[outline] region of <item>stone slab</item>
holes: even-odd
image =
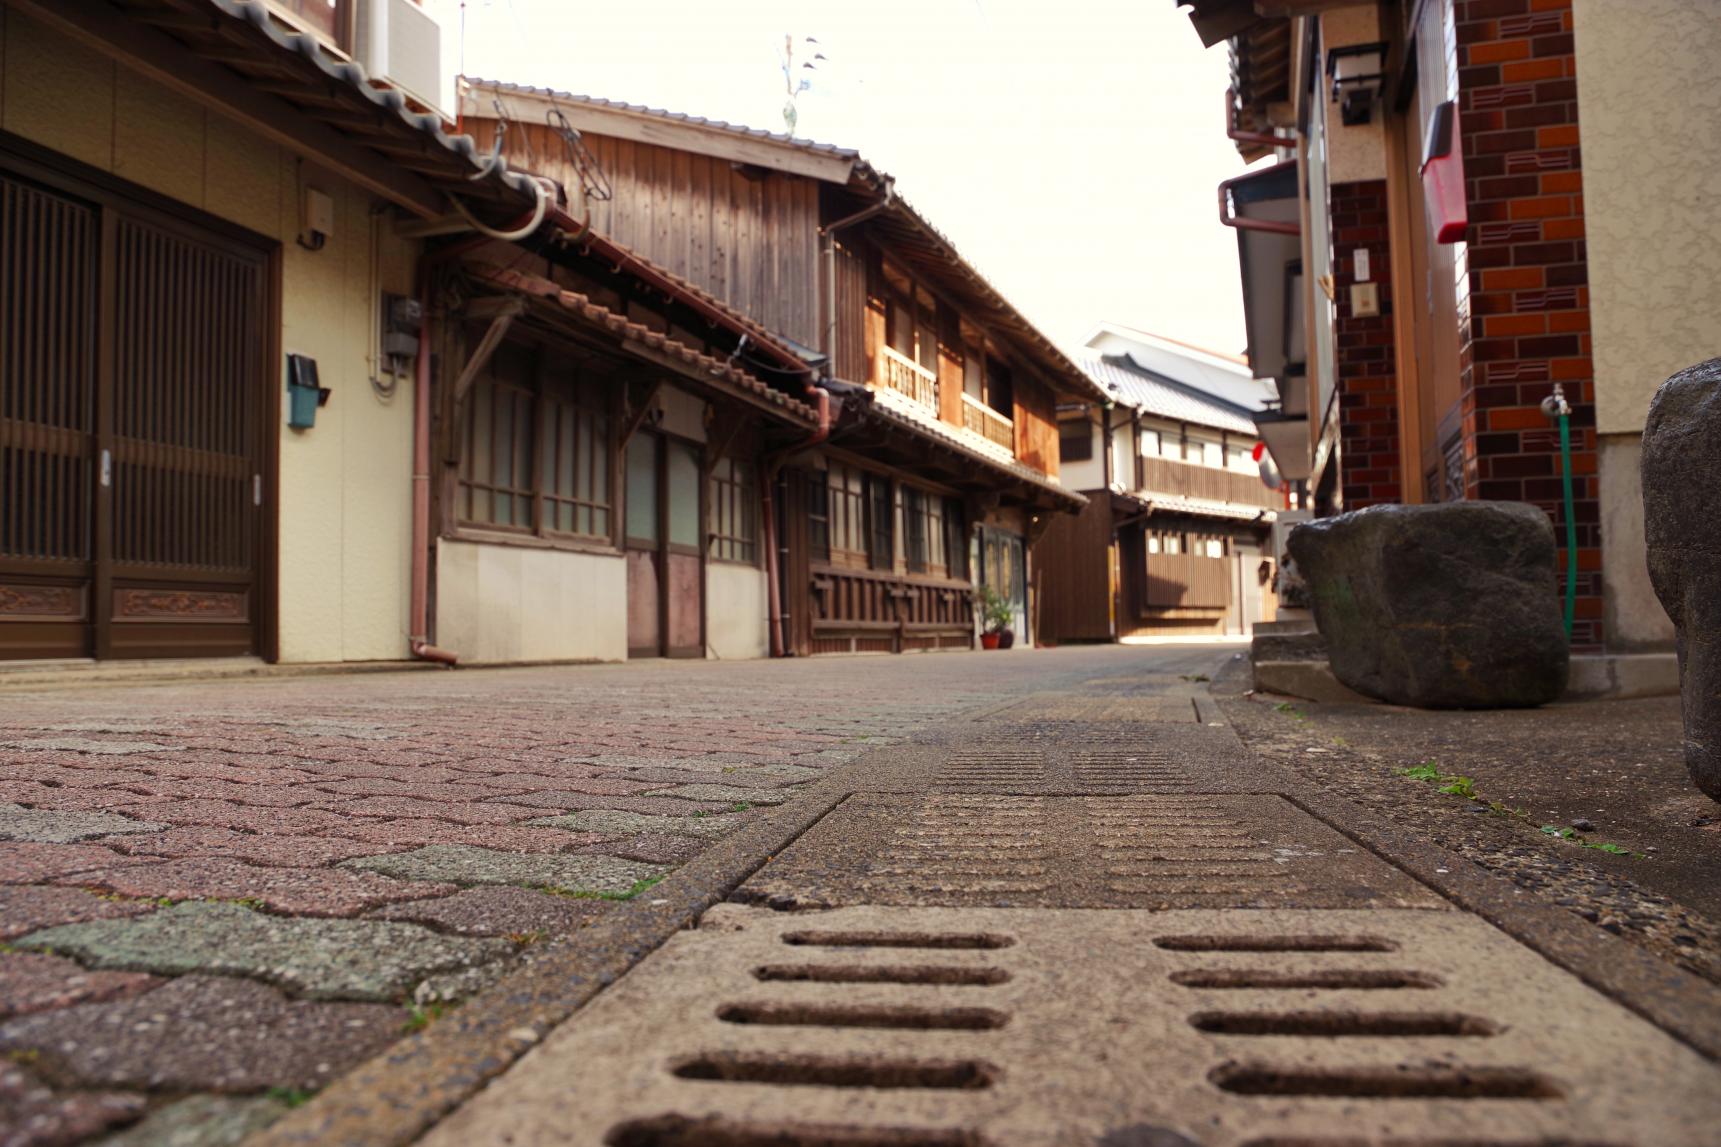
[[[443,932],[461,935],[516,937],[535,935],[554,938],[585,926],[608,910],[609,902],[595,899],[575,899],[503,884],[469,888],[443,898],[388,905],[369,912],[370,918],[422,924]]]
[[[493,884],[605,894],[625,894],[639,882],[668,873],[666,867],[600,856],[552,855],[523,855],[464,845],[431,845],[417,850],[343,862],[342,867],[379,873],[405,880],[441,881],[462,886]]]
[[[745,818],[733,815],[677,816],[648,815],[618,810],[587,810],[572,815],[534,820],[530,824],[569,829],[575,831],[620,834],[645,833],[692,836],[707,839],[718,839],[746,823]]]
[[[198,902],[174,905],[137,920],[101,921],[56,927],[34,933],[15,942],[22,949],[52,949],[96,968],[137,970],[166,975],[199,973],[248,976],[281,986],[296,995],[312,999],[383,1001],[402,998],[416,982],[434,973],[453,971],[507,956],[513,949],[503,941],[447,937],[414,925],[376,921],[294,919],[268,916],[234,904]]]
[[[326,837],[292,836],[240,832],[211,826],[181,826],[157,834],[104,838],[102,845],[128,855],[179,858],[223,857],[251,864],[295,868],[310,865],[327,865],[351,857],[376,854],[375,842],[363,842]]]
[[[1253,666],[1253,685],[1257,692],[1288,696],[1328,704],[1381,704],[1376,699],[1359,694],[1338,680],[1333,674],[1328,662],[1324,660],[1292,660],[1258,661]]]
[[[771,805],[785,803],[793,794],[778,790],[750,788],[732,784],[696,783],[655,790],[653,795],[663,797],[674,797],[690,801],[745,803],[756,805]]]
[[[329,868],[297,868],[261,866],[221,857],[139,862],[78,873],[60,880],[87,888],[101,888],[129,897],[187,900],[221,899],[255,901],[271,911],[303,916],[347,917],[386,903],[447,895],[456,890],[454,885],[393,880],[374,875]]]
[[[53,844],[38,842],[0,842],[0,884],[28,884],[48,880],[60,875],[110,866],[119,859],[114,851],[97,845],[73,844]]]
[[[283,1102],[267,1097],[240,1097],[204,1094],[192,1096],[157,1109],[137,1124],[102,1140],[98,1147],[237,1147],[244,1139],[268,1126],[289,1109]]]
[[[46,843],[72,843],[114,834],[143,833],[158,831],[168,826],[113,814],[92,812],[52,811],[29,808],[13,804],[0,804],[0,840]]]
[[[148,1101],[144,1095],[115,1091],[55,1093],[30,1071],[15,1063],[0,1062],[0,1132],[7,1147],[61,1147],[94,1135],[110,1127],[132,1122],[145,1112]]]
[[[156,904],[98,896],[78,888],[22,885],[0,885],[0,941],[5,941],[56,925],[143,915],[156,910]]]
[[[44,952],[0,952],[0,1019],[84,1003],[136,995],[160,985],[164,981],[142,973],[87,971],[74,961]]]
[[[271,1087],[318,1089],[344,1070],[398,1039],[406,1014],[400,1007],[367,1003],[327,1003],[293,1000],[273,987],[245,979],[187,974],[137,999],[77,1005],[0,1024],[0,1048],[13,1052],[33,1051],[56,1071],[86,1086],[251,1092]]]

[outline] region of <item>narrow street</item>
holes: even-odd
[[[1721,1012],[1704,917],[1679,906],[1678,864],[1586,869],[1597,886],[1675,905],[1686,922],[1677,950],[1654,928],[1611,929],[1570,880],[1545,889],[1460,842],[1344,711],[1294,718],[1243,691],[1232,645],[1191,645],[731,664],[665,662],[465,672],[384,673],[10,691],[0,712],[4,1023],[9,1085],[61,1142],[133,1123],[114,1143],[408,1144],[1123,1144],[1560,1143],[1713,1143]],[[1357,776],[1306,771],[1275,724],[1320,729],[1348,719]],[[1677,724],[1651,710],[1635,718],[1659,746],[1634,745],[1650,789],[1679,773]],[[1486,818],[1571,871],[1568,843],[1502,818]],[[1593,722],[1596,704],[1549,711]],[[1391,809],[1368,784],[1405,793]]]

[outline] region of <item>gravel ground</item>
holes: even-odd
[[[1430,840],[1691,972],[1721,984],[1721,807],[1692,787],[1683,765],[1677,697],[1554,705],[1532,711],[1430,712],[1386,705],[1329,705],[1249,692],[1248,662],[1240,654],[1218,675],[1211,689],[1239,734],[1253,751],[1394,824],[1420,830]],[[1440,790],[1468,777],[1475,799]],[[1404,773],[1428,765],[1444,780],[1422,780]]]

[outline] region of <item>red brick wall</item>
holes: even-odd
[[[1564,589],[1565,528],[1557,431],[1537,407],[1558,380],[1571,401],[1580,576],[1574,645],[1593,646],[1602,642],[1599,511],[1581,166],[1571,0],[1451,0],[1455,20],[1460,108],[1469,208],[1467,268],[1462,265],[1458,311],[1467,497],[1527,501],[1545,509],[1555,522],[1562,593]]]
[[[1340,405],[1339,480],[1345,511],[1402,501],[1398,410],[1390,284],[1391,276],[1386,181],[1376,180],[1334,184],[1329,189],[1333,268],[1337,315],[1334,346],[1336,388]],[[1359,318],[1351,313],[1350,286],[1356,282],[1355,253],[1359,247],[1369,251],[1370,279],[1379,291],[1380,315]]]

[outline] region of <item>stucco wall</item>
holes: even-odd
[[[768,655],[767,630],[767,583],[763,571],[752,567],[712,561],[707,567],[706,602],[707,649],[709,657],[726,660],[761,658]]]
[[[368,343],[376,304],[370,294],[369,197],[186,98],[181,97],[7,7],[0,7],[0,128],[246,228],[282,244],[283,347],[317,358],[322,383],[335,392],[310,431],[290,431],[280,423],[280,657],[287,662],[401,658],[407,655],[410,512],[411,391],[404,384],[391,400],[378,398],[369,386]],[[312,253],[295,243],[303,184],[331,193],[337,206],[336,232],[323,249]],[[384,290],[410,291],[413,252],[384,223],[380,277]]]
[[[1601,434],[1642,431],[1650,397],[1668,374],[1721,353],[1721,233],[1716,221],[1721,164],[1716,132],[1721,119],[1721,87],[1713,79],[1717,60],[1721,60],[1721,16],[1712,0],[1573,0],[1598,430]]]
[[[1320,15],[1323,59],[1319,65],[1321,74],[1316,85],[1325,128],[1328,181],[1334,183],[1384,179],[1386,175],[1386,154],[1384,136],[1384,117],[1377,108],[1368,123],[1348,126],[1342,123],[1340,104],[1330,100],[1331,85],[1325,71],[1324,54],[1331,48],[1382,41],[1377,5],[1371,3],[1328,11]]]
[[[1065,488],[1079,491],[1101,489],[1106,485],[1105,474],[1105,459],[1101,426],[1090,419],[1088,423],[1091,443],[1091,458],[1074,461],[1063,459],[1060,463],[1060,482]]]
[[[456,653],[464,664],[577,660],[624,660],[627,655],[626,568],[621,556],[444,540],[437,547],[436,643]]]

